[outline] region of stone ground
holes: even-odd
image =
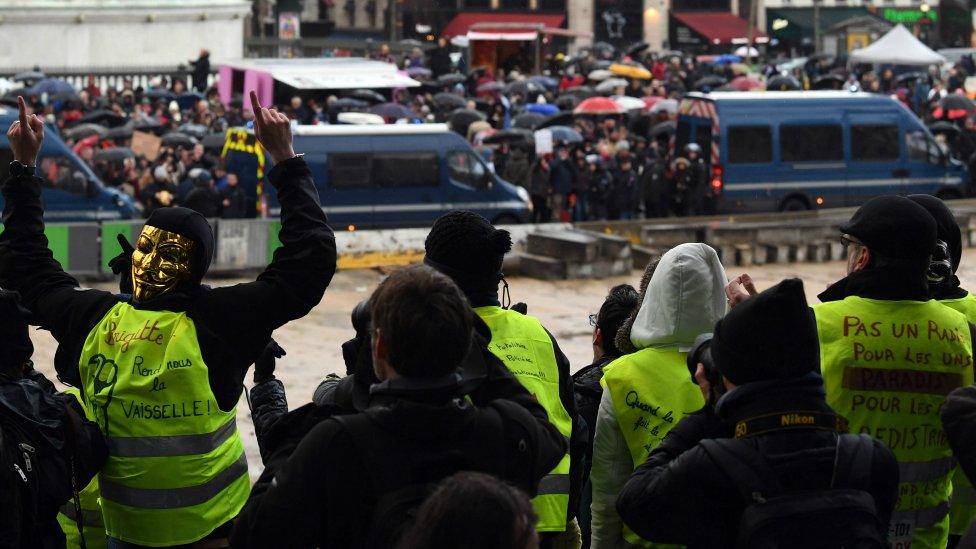
[[[384,275],[378,270],[339,271],[328,290],[322,302],[306,317],[275,331],[275,338],[289,353],[278,362],[277,375],[286,386],[290,407],[294,408],[310,401],[314,389],[327,373],[344,373],[340,344],[353,336],[349,315],[355,304],[369,295]],[[634,270],[630,276],[599,280],[547,282],[524,278],[509,278],[513,302],[524,301],[529,304],[529,313],[540,318],[553,334],[570,360],[574,371],[590,363],[592,358],[591,331],[587,316],[597,311],[607,291],[611,286],[622,283],[638,284],[641,273]],[[791,264],[744,268],[734,267],[727,270],[730,278],[748,271],[761,290],[787,277],[798,277],[804,280],[809,302],[817,303],[816,295],[831,282],[843,277],[845,267],[843,261],[820,264]],[[253,429],[246,403],[242,397],[238,410],[239,425],[247,448],[252,478],[256,478],[262,468]],[[48,332],[36,331],[31,333],[35,348],[34,361],[38,368],[53,378],[53,360],[56,344]],[[960,275],[964,288],[976,287],[976,250],[965,250]],[[209,282],[215,285],[233,284],[242,279],[217,279]],[[110,290],[112,284],[92,284]]]

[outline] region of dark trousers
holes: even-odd
[[[547,197],[543,195],[532,194],[531,198],[533,205],[532,223],[546,223],[550,221],[551,217],[551,213],[549,209]]]

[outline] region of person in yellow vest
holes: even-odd
[[[869,200],[840,228],[848,256],[847,275],[818,296],[823,303],[814,306],[821,352],[821,371],[825,381],[828,404],[849,422],[851,432],[868,434],[889,445],[898,460],[900,473],[899,498],[889,526],[889,542],[895,547],[919,549],[945,548],[949,533],[949,506],[956,463],[938,412],[950,391],[973,383],[973,332],[965,315],[930,298],[926,275],[937,238],[936,222],[923,207],[902,196],[883,196]],[[731,304],[737,304],[756,291],[746,275],[733,280],[726,289]]]
[[[503,282],[502,265],[505,254],[511,250],[512,242],[508,232],[494,227],[483,216],[467,211],[455,211],[445,214],[435,222],[425,242],[425,263],[453,279],[465,294],[477,315],[489,328],[492,337],[487,348],[498,357],[515,377],[546,409],[550,421],[570,443],[570,450],[551,473],[540,481],[538,495],[531,501],[539,518],[536,528],[540,532],[541,547],[579,547],[581,543],[579,527],[575,519],[581,486],[581,457],[585,447],[585,436],[578,424],[568,361],[552,336],[537,319],[508,308],[498,297],[499,284]]]
[[[931,298],[938,300],[947,306],[964,314],[971,325],[976,323],[976,297],[962,287],[956,273],[960,264],[962,253],[962,238],[960,229],[952,212],[942,200],[930,195],[909,195],[908,198],[926,209],[936,222],[937,230],[937,239],[927,273],[927,280]],[[950,509],[950,546],[966,533],[976,517],[976,493],[971,482],[960,467],[951,479],[953,488]]]
[[[324,214],[307,164],[293,150],[288,117],[261,107],[252,92],[256,134],[276,165],[269,175],[281,203],[281,246],[257,281],[214,289],[201,285],[214,253],[213,229],[200,214],[183,208],[159,208],[147,219],[131,257],[133,289],[131,301],[105,291],[80,289],[77,281],[63,271],[46,244],[41,198],[42,180],[36,176],[34,167],[44,134],[42,119],[28,115],[22,99],[20,117],[8,132],[15,159],[3,188],[5,229],[0,237],[0,285],[20,291],[39,324],[50,330],[58,342],[62,360],[56,360],[59,378],[80,390],[82,398],[108,442],[109,457],[99,474],[100,503],[109,548],[195,546],[224,547],[231,522],[247,500],[250,486],[247,463],[236,421],[236,410],[247,369],[261,355],[274,329],[309,312],[320,300],[335,270],[335,241]]]
[[[709,332],[727,310],[724,288],[727,280],[725,271],[714,249],[704,244],[690,243],[680,245],[667,252],[658,263],[649,265],[642,285],[641,301],[633,320],[619,331],[617,340],[626,339],[637,350],[619,358],[605,367],[601,383],[604,389],[597,417],[590,477],[592,488],[591,546],[595,549],[640,546],[646,543],[624,526],[617,512],[615,504],[619,492],[633,471],[684,416],[703,408],[704,402],[700,389],[691,381],[686,365],[686,356],[698,335]]]
[[[98,502],[98,488],[97,477],[94,477],[83,489],[79,490],[79,507],[81,511],[80,517],[72,500],[62,506],[58,514],[57,519],[65,535],[67,549],[80,549],[84,539],[84,548],[89,549],[104,549],[106,545],[106,536],[100,506]],[[84,406],[80,391],[74,388],[70,388],[63,393],[75,399],[80,406]],[[83,408],[87,420],[94,421],[89,408]]]

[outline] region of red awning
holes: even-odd
[[[743,44],[747,42],[749,34],[749,27],[747,21],[729,12],[672,12],[673,17],[679,22],[706,38],[710,45],[737,44]],[[753,39],[764,39],[756,42],[765,42],[766,36],[759,28],[754,28]]]
[[[467,12],[459,14],[442,30],[441,35],[449,38],[460,35],[467,35],[472,25],[478,24],[476,31],[489,33],[522,32],[531,31],[529,25],[547,28],[559,28],[565,20],[565,15],[559,14],[530,14],[479,12]],[[495,23],[500,25],[497,27],[491,27]]]

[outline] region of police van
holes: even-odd
[[[531,201],[526,190],[506,182],[492,172],[468,142],[442,124],[409,124],[405,125],[340,125],[298,126],[294,128],[294,150],[305,154],[323,205],[332,225],[337,228],[425,227],[430,225],[445,212],[456,209],[472,210],[496,224],[512,224],[526,222],[531,212]],[[259,202],[265,200],[268,214],[275,216],[281,212],[273,186],[263,184],[261,179],[270,168],[270,161],[249,130],[235,129],[228,132],[224,153],[229,171],[237,173],[245,193]]]
[[[968,176],[965,166],[947,155],[917,117],[894,98],[884,95],[839,91],[814,91],[806,92],[744,92],[688,93],[680,104],[673,149],[679,154],[689,142],[700,145],[710,170],[710,183],[719,212],[801,210],[858,205],[877,195],[927,193],[946,199],[967,195]]]
[[[42,198],[44,205],[44,217],[46,221],[94,221],[128,219],[139,215],[134,199],[125,193],[104,184],[87,164],[76,155],[60,138],[56,128],[49,125],[45,131],[45,136],[37,161],[37,174],[44,179]],[[15,108],[0,107],[0,128],[5,128],[0,135],[0,182],[8,177],[9,164],[14,159],[5,130],[20,116]]]

